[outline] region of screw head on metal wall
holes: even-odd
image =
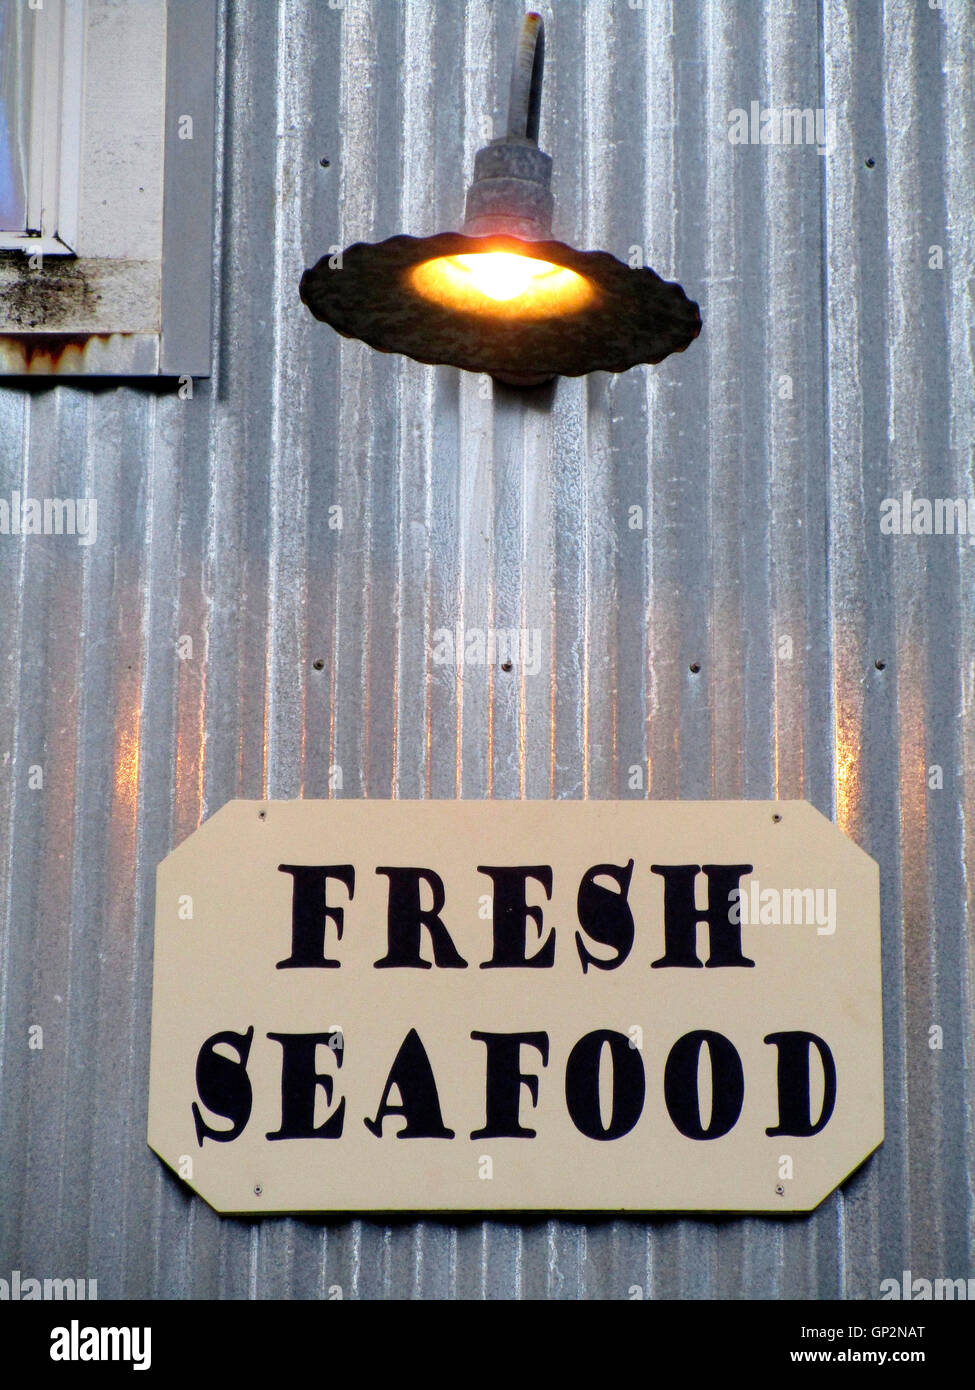
[[[450,365],[519,385],[540,384],[558,375],[579,376],[595,370],[621,372],[641,363],[656,364],[672,353],[685,350],[701,330],[700,312],[679,284],[665,281],[649,267],[631,268],[605,251],[580,251],[552,238],[551,158],[538,149],[544,43],[542,17],[529,13],[523,22],[512,75],[508,133],[477,152],[463,231],[421,238],[399,235],[377,244],[357,243],[303,273],[300,296],[313,314],[344,336],[361,340],[379,351],[400,353],[427,364]]]

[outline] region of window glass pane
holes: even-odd
[[[0,0],[0,230],[24,232],[27,222],[27,156],[30,128],[30,78],[32,67],[33,12],[20,0]]]

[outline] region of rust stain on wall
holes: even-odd
[[[85,356],[93,343],[108,344],[113,338],[122,339],[132,335],[116,334],[63,334],[22,333],[18,334],[0,334],[0,365],[10,374],[55,374],[60,372],[80,370]]]

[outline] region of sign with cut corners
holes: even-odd
[[[167,858],[158,869],[148,1142],[160,1157],[218,1211],[243,1213],[367,1211],[807,1211],[817,1206],[884,1138],[878,867],[823,816],[805,802],[329,801],[229,802]]]

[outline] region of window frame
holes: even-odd
[[[62,4],[28,11],[32,23],[31,74],[28,120],[26,228],[0,230],[0,251],[21,251],[28,255],[73,255],[78,233],[81,133],[83,110],[86,0],[63,0]]]
[[[164,58],[155,95],[161,110],[161,191],[144,226],[159,243],[149,260],[127,262],[116,253],[87,254],[79,224],[85,217],[87,166],[82,170],[84,118],[96,92],[87,45],[91,10],[89,0],[48,0],[35,15],[48,14],[44,43],[35,46],[32,62],[57,76],[58,114],[55,122],[49,101],[32,105],[28,191],[28,227],[40,207],[47,224],[0,240],[0,302],[0,375],[209,377],[213,347],[213,240],[218,0],[159,0],[164,13]],[[101,311],[79,312],[59,324],[57,315],[30,308],[31,279],[22,272],[4,311],[4,288],[11,288],[12,262],[23,266],[27,257],[45,278],[47,304],[68,302],[73,287],[82,282]],[[152,311],[147,310],[146,276],[152,273]],[[35,136],[42,151],[39,168],[34,166]],[[192,138],[185,138],[185,116],[192,118]],[[114,306],[106,328],[105,304]],[[153,169],[160,166],[158,144]],[[56,192],[57,214],[51,221]]]

